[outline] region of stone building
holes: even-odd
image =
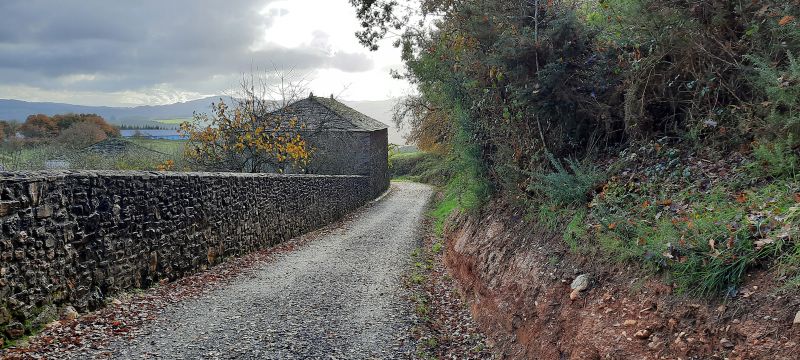
[[[307,172],[313,174],[338,175],[360,175],[369,176],[372,192],[377,195],[387,189],[389,184],[388,165],[388,126],[347,106],[331,97],[318,97],[311,94],[308,98],[297,101],[284,108],[285,115],[297,118],[301,124],[305,124],[306,128],[304,134],[314,149],[311,162],[307,168]]]

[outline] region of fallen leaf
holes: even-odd
[[[715,240],[711,239],[708,242],[708,243],[711,248],[711,249],[716,250],[715,246],[716,244]]]
[[[736,197],[736,202],[739,203],[744,203],[747,201],[747,197],[745,193],[743,192],[741,193],[739,193]]]
[[[608,225],[608,229],[611,230],[615,229],[617,226],[617,224],[615,223],[611,223]]]
[[[795,202],[800,203],[800,193],[796,193],[795,192],[794,197]]]
[[[646,208],[650,206],[651,205],[649,201],[647,201],[647,200],[643,202],[642,207],[642,208]],[[799,195],[800,195],[800,194],[796,194],[796,196]],[[800,202],[799,200],[798,202]]]
[[[787,15],[785,16],[779,20],[778,24],[781,26],[784,26],[794,21],[795,17],[790,15]]]
[[[754,242],[754,244],[756,247],[756,249],[760,249],[767,245],[772,244],[776,241],[775,240],[770,238],[766,238],[764,239],[758,240]]]
[[[640,246],[644,246],[646,244],[646,240],[642,238],[638,238],[637,243]]]

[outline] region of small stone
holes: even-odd
[[[734,347],[734,344],[726,338],[722,338],[720,341],[720,345],[724,348],[729,349]]]
[[[800,325],[800,311],[798,311],[795,316],[793,321],[793,325]]]
[[[58,318],[58,313],[56,307],[53,305],[47,305],[43,307],[42,306],[41,310],[31,322],[31,325],[35,328],[42,327]]]
[[[6,327],[6,334],[12,339],[16,339],[20,338],[24,336],[25,330],[23,324],[19,323],[21,322],[10,322]]]
[[[122,301],[121,301],[118,299],[115,298],[111,300],[111,303],[116,306],[122,305]]]
[[[579,290],[573,290],[570,294],[570,299],[574,301],[575,300],[579,297]]]
[[[53,213],[53,211],[52,207],[48,205],[44,205],[37,208],[36,209],[36,218],[41,219],[51,217]]]
[[[650,330],[646,329],[644,329],[637,331],[633,336],[639,339],[645,339],[649,338],[652,333]]]
[[[61,325],[61,322],[57,320],[52,322],[51,322],[46,325],[45,324],[45,328],[52,328],[57,327]]]
[[[589,281],[590,279],[588,274],[584,274],[577,276],[573,281],[570,286],[572,290],[581,291],[582,291],[586,290],[589,286]]]
[[[638,323],[636,322],[638,321],[631,319],[624,321],[624,326],[629,326],[627,327],[634,326]]]
[[[63,310],[61,316],[62,319],[68,321],[77,319],[79,317],[79,313],[76,311],[74,307],[70,306],[66,306]]]

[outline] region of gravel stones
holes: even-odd
[[[124,359],[151,357],[186,359],[195,358],[230,359],[243,358],[274,359],[328,358],[407,358],[416,349],[407,336],[412,318],[400,277],[409,265],[410,254],[415,247],[426,204],[432,192],[428,186],[410,183],[394,184],[393,192],[381,201],[369,206],[340,228],[300,249],[286,254],[249,275],[238,278],[231,285],[216,290],[204,296],[178,303],[166,309],[161,317],[145,328],[142,335],[127,341],[121,339],[110,345],[111,358]]]

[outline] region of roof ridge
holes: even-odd
[[[351,119],[348,118],[339,112],[335,109],[327,105],[324,102],[317,100],[323,97],[313,96],[313,95],[308,99],[312,100],[318,104],[329,110],[339,117],[341,119],[346,121],[352,125],[350,126],[357,127],[357,125],[352,122]],[[331,100],[336,101],[335,99],[331,98]],[[339,103],[343,105],[345,105],[340,102]]]
[[[354,129],[373,131],[374,129],[369,129],[369,126],[362,122],[366,120],[375,124],[380,124],[380,126],[374,125],[380,128],[388,128],[388,126],[366,114],[340,101],[339,101],[332,97],[329,98],[325,97],[312,96],[311,98],[316,102],[334,113],[342,119],[349,123]],[[365,119],[359,119],[348,116],[348,114],[340,112],[341,109],[337,109],[326,104],[327,101],[347,109],[350,113],[349,115],[357,115]],[[324,101],[320,101],[320,99],[324,99]]]

